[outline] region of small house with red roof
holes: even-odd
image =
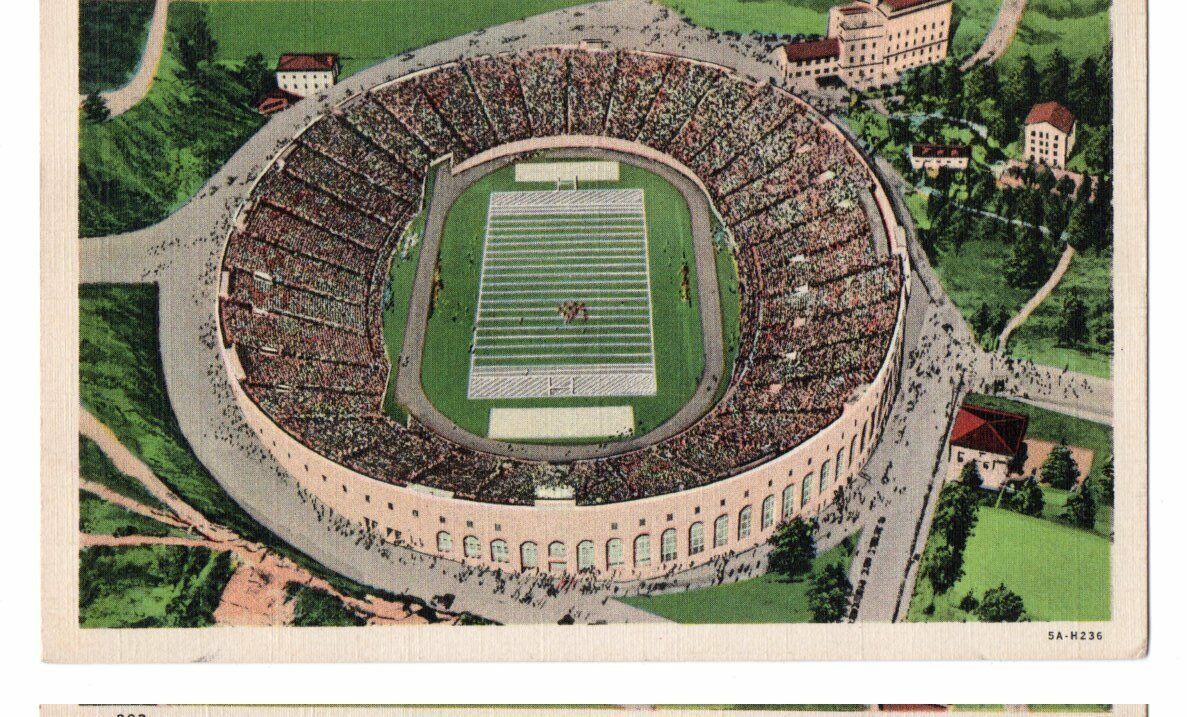
[[[964,402],[958,410],[949,439],[949,480],[957,480],[965,464],[975,461],[985,488],[1000,489],[1009,479],[1025,444],[1029,418],[1024,415]]]
[[[1027,115],[1023,132],[1024,158],[1027,162],[1064,169],[1076,141],[1076,118],[1067,108],[1057,102],[1051,101],[1034,105]]]
[[[971,148],[967,145],[952,144],[948,145],[920,143],[914,143],[911,147],[910,163],[913,169],[926,169],[930,170],[949,169],[961,171],[967,169],[971,156]]]
[[[286,109],[294,103],[303,98],[290,92],[277,88],[272,88],[258,99],[256,103],[256,108],[259,113],[263,115],[271,115]]]
[[[285,53],[280,56],[277,66],[276,75],[277,85],[279,89],[300,97],[306,97],[327,89],[335,84],[340,70],[338,55],[331,53]]]

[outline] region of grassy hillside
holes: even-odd
[[[153,0],[82,0],[79,4],[79,72],[80,92],[87,94],[121,87],[135,74],[144,48],[154,7]]]
[[[1098,55],[1109,39],[1109,12],[1110,0],[1029,0],[1015,38],[1004,58],[1007,64],[1028,54],[1041,64],[1054,49],[1058,48],[1076,64],[1085,57]]]
[[[80,605],[79,620],[82,627],[118,628],[127,627],[201,627],[213,624],[213,614],[224,588],[234,571],[234,557],[227,553],[207,549],[157,545],[126,548],[94,547],[80,551]]]
[[[1074,256],[1066,274],[1052,293],[1018,329],[1010,338],[1008,349],[1011,355],[1047,365],[1067,368],[1073,371],[1104,377],[1111,376],[1112,346],[1100,343],[1091,331],[1086,341],[1070,341],[1062,334],[1060,313],[1065,301],[1074,296],[1084,302],[1090,313],[1090,327],[1094,320],[1104,320],[1106,316],[1111,335],[1112,316],[1111,255],[1107,253],[1078,253]]]

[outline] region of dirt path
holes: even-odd
[[[1027,4],[1027,0],[1002,0],[994,26],[990,30],[982,44],[974,54],[962,64],[961,70],[966,71],[979,62],[994,62],[1004,56],[1016,33]]]
[[[166,513],[93,482],[80,479],[80,488],[122,507],[161,522],[193,533],[195,537],[129,535],[117,536],[80,533],[80,547],[164,545],[205,548],[234,552],[238,566],[224,590],[214,615],[216,623],[228,625],[283,625],[292,623],[294,605],[286,591],[290,584],[300,584],[329,593],[370,624],[424,624],[429,622],[406,603],[371,597],[359,599],[343,594],[330,583],[289,559],[272,552],[264,545],[246,540],[227,528],[211,521],[175,494],[141,461],[122,444],[111,430],[82,407],[80,411],[80,432],[95,442],[119,470],[135,479],[168,508]]]
[[[1027,320],[1036,308],[1047,298],[1062,279],[1068,268],[1071,260],[1075,253],[1074,249],[1069,243],[1066,247],[1053,272],[1047,281],[1023,307],[1017,315],[1010,319],[999,336],[997,351],[1004,354],[1010,335]]]
[[[155,76],[163,52],[167,23],[167,16],[169,0],[156,0],[156,2],[143,53],[136,73],[129,82],[119,88],[102,92],[100,94],[112,116],[118,116],[137,104],[148,92]],[[82,95],[80,102],[86,98]]]

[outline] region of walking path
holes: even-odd
[[[292,624],[293,606],[287,589],[291,583],[319,589],[337,598],[349,609],[371,624],[422,624],[430,622],[408,603],[369,596],[364,600],[343,594],[330,583],[289,559],[273,552],[264,545],[244,539],[233,531],[209,520],[168,488],[151,469],[122,444],[111,430],[84,408],[80,408],[79,432],[94,441],[118,470],[135,479],[167,508],[168,512],[149,506],[92,481],[80,480],[80,488],[133,512],[191,533],[192,537],[131,535],[121,536],[80,533],[80,548],[100,546],[117,547],[164,545],[230,551],[236,555],[238,566],[224,590],[214,614],[216,623],[230,625],[275,625]]]
[[[1005,353],[1008,340],[1012,333],[1028,319],[1032,313],[1051,293],[1062,279],[1066,272],[1075,253],[1074,249],[1069,243],[1065,248],[1054,270],[1048,279],[1014,317],[1008,321],[998,338],[997,349],[999,353]]]
[[[156,0],[155,6],[144,50],[136,73],[129,82],[119,88],[99,93],[113,117],[122,114],[141,101],[148,92],[155,77],[158,66],[163,53],[167,26],[167,17],[169,0]],[[80,101],[85,100],[85,96],[81,96]]]
[[[961,70],[966,71],[979,62],[994,62],[1004,56],[1016,33],[1027,4],[1026,0],[1002,0],[994,25],[990,30],[982,44],[974,54],[962,64]]]

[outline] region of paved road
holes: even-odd
[[[638,449],[678,434],[694,423],[710,409],[722,378],[724,362],[724,346],[712,232],[712,214],[707,198],[690,179],[669,167],[637,156],[608,150],[564,150],[553,152],[558,157],[593,157],[617,161],[645,168],[663,177],[682,193],[690,210],[705,366],[694,394],[675,414],[648,433],[625,440],[574,446],[511,443],[478,436],[458,426],[435,407],[424,393],[420,378],[423,355],[424,328],[428,319],[432,280],[435,274],[445,216],[457,197],[480,177],[498,167],[511,163],[513,158],[472,168],[454,176],[444,167],[438,173],[415,280],[419,290],[413,291],[397,378],[396,397],[424,425],[453,442],[480,451],[534,461],[564,462],[617,455]]]
[[[1004,353],[1010,336],[1013,332],[1026,321],[1033,312],[1051,293],[1061,280],[1066,272],[1075,253],[1074,248],[1069,244],[1065,248],[1056,266],[1048,279],[1028,301],[1021,309],[1018,314],[1011,318],[1001,332],[998,339],[998,351]]]
[[[167,24],[167,17],[169,0],[156,0],[144,50],[135,75],[122,87],[100,93],[112,116],[117,116],[125,112],[138,103],[147,94],[155,76],[164,48]],[[82,95],[80,102],[86,98]]]
[[[994,25],[990,30],[982,44],[974,54],[962,64],[961,70],[967,70],[979,62],[994,62],[1004,56],[1016,33],[1027,4],[1027,0],[1002,0]]]

